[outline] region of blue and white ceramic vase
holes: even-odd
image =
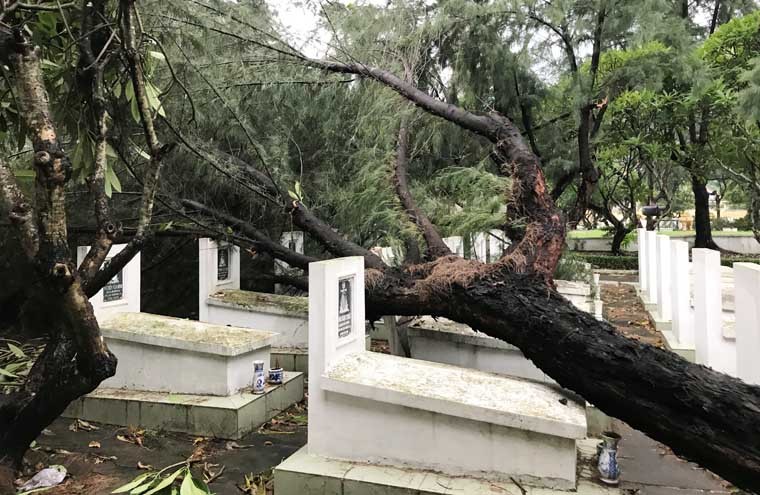
[[[264,367],[264,361],[256,360],[254,363],[253,391],[254,394],[263,394],[265,389],[266,379]]]
[[[621,437],[617,433],[611,432],[605,432],[601,435],[603,440],[599,454],[598,467],[601,481],[607,484],[616,485],[619,483],[619,468],[617,460],[617,454],[618,444]]]
[[[268,381],[270,384],[277,385],[282,384],[283,380],[283,370],[280,366],[276,368],[270,368],[268,374]]]

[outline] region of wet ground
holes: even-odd
[[[619,461],[621,469],[621,486],[626,492],[641,495],[699,495],[711,493],[718,494],[729,493],[730,485],[711,473],[678,458],[666,446],[654,441],[620,421],[615,421],[615,430],[622,436],[619,452]],[[636,293],[633,283],[638,280],[635,271],[627,273],[606,273],[601,275],[602,298],[604,305],[604,318],[615,325],[620,332],[631,338],[663,348],[663,336],[656,330]]]
[[[203,460],[192,465],[195,476],[201,479],[216,476],[209,485],[217,495],[228,495],[248,493],[259,495],[256,491],[246,487],[246,477],[257,478],[258,484],[266,486],[271,476],[271,469],[306,443],[306,411],[302,404],[290,409],[263,426],[259,431],[235,442],[160,431],[145,431],[91,423],[83,423],[68,419],[57,419],[38,440],[38,445],[28,455],[30,473],[50,464],[63,464],[71,475],[64,484],[45,493],[51,495],[94,495],[107,494],[149,469],[161,469],[169,465],[184,461],[192,456]]]

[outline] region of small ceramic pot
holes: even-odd
[[[264,361],[256,360],[258,361],[254,361],[253,391],[254,394],[263,394],[265,390],[266,379],[264,369]]]
[[[611,432],[603,432],[602,437],[603,442],[600,445],[600,450],[598,464],[598,468],[601,481],[607,484],[616,485],[619,483],[619,468],[617,460],[617,454],[618,444],[621,437],[617,433]]]
[[[273,385],[282,384],[283,380],[283,368],[270,368],[268,372],[268,382]]]

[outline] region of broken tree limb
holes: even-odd
[[[426,255],[428,259],[434,259],[452,254],[450,250],[436,228],[424,212],[418,206],[411,193],[408,182],[409,146],[410,136],[408,119],[403,116],[400,124],[396,149],[397,153],[394,170],[393,181],[396,193],[407,215],[420,231],[427,245]]]

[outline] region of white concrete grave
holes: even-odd
[[[139,312],[141,301],[140,286],[141,268],[140,253],[137,253],[130,262],[126,264],[118,274],[112,279],[96,294],[90,300],[97,317],[124,312]],[[113,244],[106,259],[106,263],[125,248],[127,244]],[[79,246],[77,250],[77,264],[80,265],[86,256],[90,248],[89,246]]]
[[[735,283],[736,323],[736,355],[737,377],[751,384],[760,385],[760,326],[760,265],[752,263],[734,263]]]
[[[516,347],[477,331],[466,325],[443,318],[433,318],[429,316],[422,316],[410,323],[407,329],[407,334],[412,358],[457,366],[549,383],[555,382],[525,357],[521,351]]]
[[[302,398],[304,374],[285,372],[282,385],[267,385],[264,395],[252,394],[249,389],[253,380],[253,361],[262,360],[268,369],[270,362],[270,346],[275,337],[273,332],[217,325],[139,312],[140,275],[139,257],[126,265],[121,275],[91,299],[106,343],[119,360],[115,376],[104,381],[98,389],[72,403],[63,416],[118,425],[133,425],[199,435],[238,439]],[[207,277],[201,276],[201,288],[239,287],[239,274],[233,248],[211,252],[207,243],[207,249],[201,252],[201,263],[211,268]],[[79,248],[79,253],[82,258],[88,248]],[[117,252],[123,247],[115,246]]]
[[[305,297],[296,297],[240,290],[240,255],[238,247],[221,245],[210,239],[199,239],[199,314],[201,322],[269,330],[277,334],[272,343],[273,353],[277,355],[289,353],[300,355],[308,349],[308,303]],[[291,364],[289,357],[283,356],[284,362],[278,363],[287,370],[296,370]],[[305,369],[305,362],[299,365]]]
[[[720,253],[710,249],[696,248],[692,250],[694,265],[694,318],[695,340],[695,358],[697,363],[709,366],[716,370],[732,375],[736,375],[736,343],[732,336],[724,334],[722,303],[722,291]]]
[[[208,324],[146,313],[122,313],[108,316],[100,321],[101,331],[111,351],[118,357],[120,362],[115,376],[103,382],[103,387],[142,391],[165,392],[200,395],[229,396],[253,385],[252,363],[256,360],[262,360],[268,370],[270,344],[276,334],[270,332]]]
[[[576,440],[586,437],[585,409],[548,385],[464,368],[364,351],[364,270],[361,256],[311,263],[309,269],[309,310],[310,356],[308,454],[322,458],[399,467],[416,472],[431,470],[448,475],[464,475],[497,481],[516,481],[528,485],[567,489],[576,488]]]

